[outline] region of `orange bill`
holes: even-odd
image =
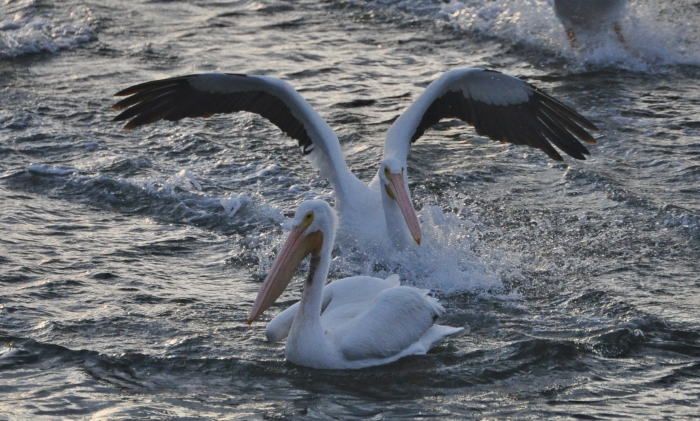
[[[285,243],[274,262],[259,291],[248,319],[247,321],[249,325],[276,301],[289,284],[296,270],[305,257],[311,253],[320,250],[320,245],[322,242],[322,235],[318,231],[311,234],[304,234],[305,226],[294,226],[291,231]]]
[[[413,239],[420,245],[422,236],[420,225],[414,208],[406,188],[402,174],[392,174],[387,187],[389,195],[396,200],[404,218]]]

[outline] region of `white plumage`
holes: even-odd
[[[463,330],[434,324],[435,320],[446,310],[424,290],[400,285],[397,275],[385,279],[363,276],[342,279],[325,286],[330,262],[336,222],[334,212],[325,201],[315,200],[302,203],[295,216],[292,229],[261,288],[248,320],[249,324],[276,300],[289,283],[297,266],[306,256],[311,255],[310,268],[300,302],[279,315],[267,326],[266,335],[272,341],[280,340],[288,333],[285,351],[286,360],[299,365],[322,369],[354,369],[390,363],[408,355],[423,354],[444,337]]]

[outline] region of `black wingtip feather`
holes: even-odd
[[[274,84],[240,74],[212,75],[202,75],[190,75],[146,82],[132,86],[117,92],[115,96],[127,97],[114,104],[111,109],[122,112],[112,120],[117,121],[129,120],[123,129],[130,130],[161,120],[177,121],[186,118],[209,117],[215,114],[245,111],[255,113],[267,119],[288,135],[298,141],[309,154],[313,143],[307,128],[304,124],[304,118],[293,111],[295,105],[292,99]],[[210,78],[207,83],[224,83],[226,89],[218,90],[201,89],[193,81],[198,78]]]
[[[139,93],[144,91],[171,86],[175,87],[182,84],[183,82],[186,83],[189,78],[197,75],[189,75],[185,76],[182,76],[157,80],[153,81],[145,82],[126,88],[114,94],[114,96],[128,96]]]
[[[468,89],[452,87],[431,103],[424,113],[410,140],[414,143],[428,128],[445,118],[458,118],[474,127],[476,134],[495,140],[520,145],[525,145],[542,150],[547,156],[556,161],[563,161],[563,157],[556,151],[555,147],[575,159],[582,160],[590,153],[581,142],[592,144],[598,143],[587,130],[598,131],[597,126],[574,110],[531,85],[527,84],[532,93],[527,101],[508,105],[494,105],[469,97]],[[544,121],[537,116],[544,116]]]
[[[587,129],[593,131],[599,131],[599,128],[593,123],[572,108],[564,104],[558,100],[544,93],[534,86],[530,85],[534,91],[537,98],[540,102],[548,106],[564,116],[568,117],[569,119]]]

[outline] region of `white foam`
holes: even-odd
[[[175,175],[168,178],[165,183],[168,186],[173,188],[178,187],[188,191],[193,187],[200,192],[202,189],[202,185],[197,180],[193,172],[188,169],[183,169]]]
[[[26,170],[32,173],[44,175],[65,176],[78,172],[76,169],[70,168],[59,168],[55,167],[45,164],[32,164],[27,167]]]
[[[81,12],[74,12],[65,17],[48,17],[32,15],[33,9],[25,12],[18,12],[4,18],[0,23],[0,58],[13,57],[31,53],[46,52],[54,53],[62,49],[70,48],[97,39],[89,25],[90,17],[89,9]]]
[[[658,66],[679,65],[700,65],[700,27],[696,24],[700,17],[697,10],[685,1],[671,2],[630,2],[621,25],[626,42],[624,46],[618,41],[612,27],[601,27],[597,33],[577,33],[581,49],[572,48],[561,23],[545,0],[505,0],[487,1],[453,0],[441,7],[435,15],[435,19],[469,32],[499,39],[511,44],[522,45],[549,52],[570,62],[570,71],[585,71],[593,67],[618,67],[636,71],[651,71]]]
[[[412,250],[400,252],[396,251],[385,256],[387,265],[399,274],[404,282],[417,286],[446,294],[502,290],[504,278],[513,276],[513,270],[520,266],[519,256],[510,255],[506,252],[485,247],[480,239],[481,235],[489,229],[478,222],[478,217],[472,215],[477,223],[470,219],[461,219],[457,214],[444,212],[439,206],[426,206],[419,212],[423,237],[421,245]]]
[[[240,181],[249,181],[265,177],[266,176],[277,173],[280,169],[278,165],[272,164],[266,166],[266,167],[255,172],[241,179]]]
[[[248,200],[248,197],[246,193],[242,193],[238,194],[233,194],[227,198],[221,198],[220,202],[229,216],[235,215]]]

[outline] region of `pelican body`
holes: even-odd
[[[288,335],[285,350],[285,358],[294,364],[319,369],[356,369],[390,363],[408,355],[424,354],[436,343],[448,335],[456,333],[463,329],[438,325],[433,322],[444,312],[444,308],[424,290],[400,285],[396,275],[385,279],[363,276],[340,279],[325,287],[337,223],[336,214],[326,202],[319,200],[302,202],[296,213],[290,233],[260,289],[248,320],[249,325],[266,310],[281,294],[288,285],[301,261],[310,255],[309,271],[299,303],[278,320],[278,333],[282,324],[288,326]]]
[[[495,71],[473,68],[451,70],[434,81],[394,123],[387,133],[382,161],[376,174],[369,184],[360,181],[347,166],[337,137],[333,130],[293,87],[280,79],[264,76],[218,73],[197,74],[142,83],[118,92],[116,96],[126,96],[111,108],[123,111],[114,118],[118,121],[128,120],[125,129],[132,129],[161,120],[175,121],[188,117],[208,117],[215,114],[245,111],[260,114],[297,141],[302,152],[334,189],[342,239],[352,239],[364,246],[382,245],[387,242],[398,250],[413,247],[421,243],[421,229],[409,194],[407,159],[410,147],[428,129],[443,119],[458,118],[474,126],[477,133],[496,140],[540,149],[553,159],[561,162],[562,158],[553,145],[574,158],[583,159],[589,152],[580,142],[595,144],[595,140],[586,130],[597,130],[595,125],[572,109],[520,79]]]
[[[597,28],[604,25],[612,25],[613,28],[620,42],[625,44],[625,41],[620,24],[626,4],[626,0],[547,0],[554,9],[556,15],[564,26],[572,47],[578,48],[578,44],[576,35],[576,31],[593,31]]]

